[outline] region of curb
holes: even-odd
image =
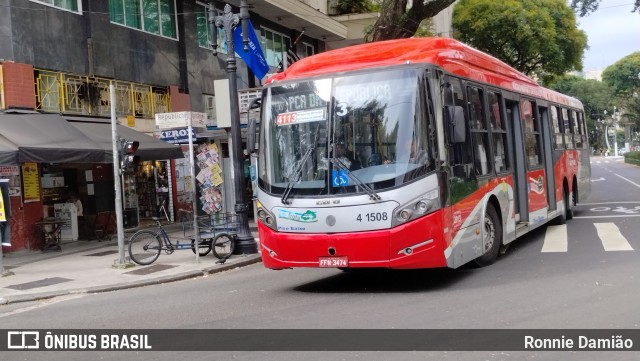
[[[91,294],[109,292],[118,290],[129,289],[179,281],[191,278],[195,278],[217,273],[258,263],[262,261],[260,254],[246,255],[244,259],[231,263],[227,263],[213,267],[207,267],[203,269],[184,272],[178,274],[160,277],[148,280],[134,281],[134,282],[92,287],[88,288],[53,291],[22,295],[14,295],[0,298],[0,305],[12,304],[16,303],[43,300],[66,295],[87,294]]]

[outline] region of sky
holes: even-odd
[[[594,13],[582,18],[577,18],[579,28],[585,31],[588,37],[589,50],[585,50],[583,61],[583,71],[602,70],[628,55],[640,50],[640,16],[638,12],[632,14],[634,0],[602,0],[598,9]]]

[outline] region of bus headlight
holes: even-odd
[[[420,214],[425,214],[431,209],[433,205],[431,201],[430,200],[422,199],[416,203],[416,211]]]
[[[256,206],[257,210],[256,213],[259,220],[263,222],[266,226],[274,230],[277,230],[277,226],[274,215],[272,213],[265,209],[265,207],[258,201],[256,201]]]
[[[394,220],[392,226],[396,226],[406,222],[436,211],[440,207],[439,194],[437,189],[428,192],[396,209]]]
[[[411,218],[412,214],[411,210],[405,209],[404,209],[399,212],[399,220],[405,222]]]

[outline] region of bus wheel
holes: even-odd
[[[574,192],[570,193],[569,193],[567,189],[565,189],[565,199],[566,219],[570,221],[573,217],[573,211],[576,204],[577,193],[576,191],[577,189],[574,185]]]
[[[494,206],[488,206],[484,217],[483,226],[483,255],[475,259],[474,261],[477,266],[482,267],[487,266],[495,262],[499,252],[502,241],[502,226]]]

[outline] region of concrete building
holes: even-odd
[[[233,182],[230,178],[229,128],[218,125],[218,119],[229,119],[228,88],[215,86],[227,80],[223,31],[218,32],[219,56],[212,55],[206,1],[146,0],[0,0],[0,127],[27,119],[36,125],[47,120],[59,122],[61,130],[70,124],[91,138],[88,124],[108,124],[111,112],[109,85],[115,85],[117,121],[130,138],[142,132],[172,143],[185,144],[184,130],[156,132],[155,116],[161,113],[189,112],[206,115],[205,126],[197,129],[198,154],[217,153],[215,183],[207,179],[198,184],[199,206],[198,212],[233,210]],[[2,139],[0,153],[8,155],[0,166],[0,177],[9,181],[11,220],[4,223],[5,237],[11,239],[11,250],[39,247],[43,234],[33,231],[35,223],[55,215],[54,206],[64,201],[69,192],[77,193],[84,204],[84,217],[78,237],[90,238],[103,214],[113,212],[113,164],[107,156],[72,158],[73,149],[63,152],[65,141],[57,151],[42,151],[42,158],[22,158],[26,148],[15,139]],[[363,38],[362,29],[376,18],[376,13],[332,18],[327,0],[250,0],[250,18],[270,68],[268,75],[258,79],[239,57],[237,76],[242,112],[251,99],[259,95],[262,82],[275,73],[290,47],[301,57],[360,42]],[[185,158],[168,159],[169,150],[150,141],[159,151],[139,164],[131,176],[123,177],[124,189],[125,226],[135,227],[141,217],[159,216],[178,221],[181,210],[191,210],[192,191],[188,185]],[[76,143],[75,153],[93,154],[91,140]],[[236,13],[239,0],[228,1]],[[205,161],[200,167],[213,166]]]

